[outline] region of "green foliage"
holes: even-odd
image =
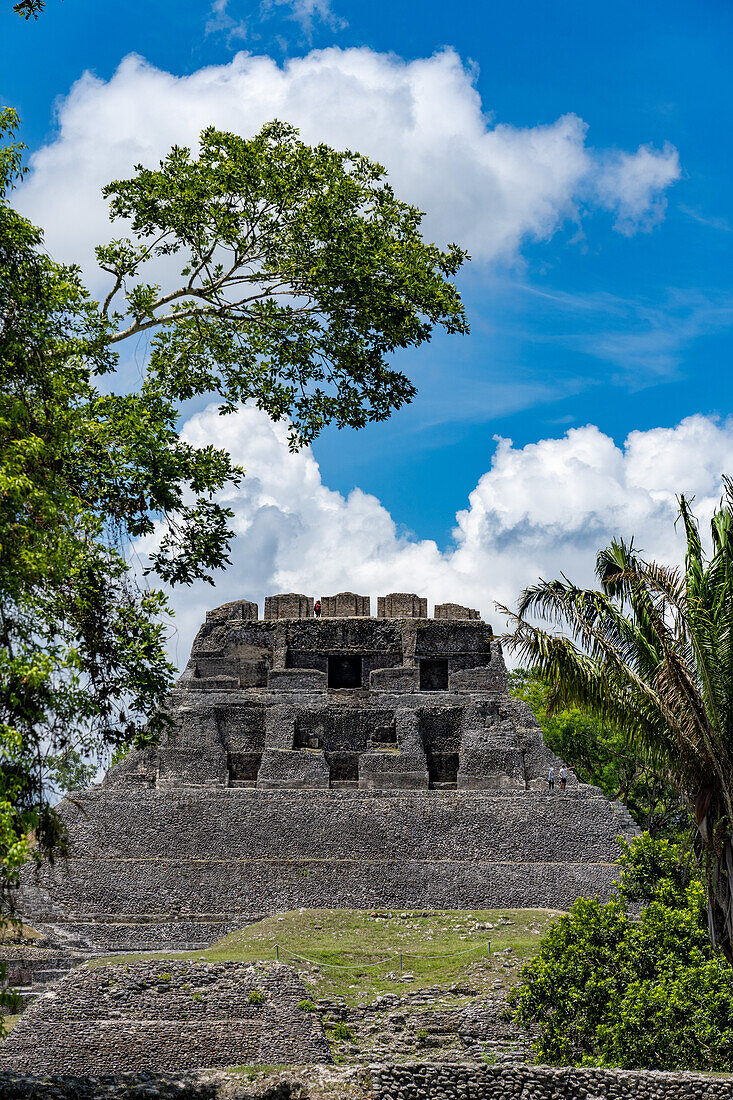
[[[274,120],[249,140],[211,128],[202,131],[198,159],[186,148],[174,147],[156,170],[137,166],[135,178],[111,183],[104,192],[111,200],[112,217],[128,219],[134,236],[96,249],[100,265],[114,280],[102,310],[116,329],[113,343],[147,330],[157,330],[151,345],[150,379],[164,394],[181,400],[212,392],[220,397],[224,411],[250,399],[275,419],[288,418],[294,445],[311,441],[327,423],[355,427],[384,419],[416,394],[407,376],[391,368],[386,357],[397,349],[425,343],[437,323],[450,332],[468,331],[463,306],[451,280],[466,256],[455,244],[442,251],[420,236],[421,211],[396,199],[381,166],[356,153],[303,144],[294,128]],[[180,277],[176,288],[165,293],[145,275],[149,263],[162,255],[180,260]]]
[[[16,991],[6,986],[5,983],[7,964],[3,963],[0,966],[0,1010],[0,1035],[2,1035],[1,1025],[3,1015],[13,1015],[21,1013],[22,1009],[22,995]]]
[[[334,1039],[353,1041],[354,1039],[354,1034],[351,1028],[344,1021],[338,1021],[334,1024],[333,1031]]]
[[[69,746],[55,756],[49,756],[46,761],[47,775],[47,784],[53,787],[56,792],[63,794],[86,789],[93,781],[97,772],[96,764],[85,759],[80,751]]]
[[[674,845],[645,836],[625,846],[618,895],[603,906],[597,899],[581,899],[555,923],[543,941],[537,956],[523,968],[515,997],[517,1022],[540,1032],[534,1048],[538,1061],[558,1065],[617,1065],[627,1068],[733,1070],[733,971],[724,958],[712,948],[702,920],[704,891],[700,881],[686,873],[684,856]],[[629,901],[645,901],[637,920],[629,913]]]
[[[618,538],[597,554],[598,590],[580,589],[565,578],[537,583],[523,592],[515,614],[501,607],[515,626],[505,643],[549,684],[548,711],[553,714],[575,706],[617,732],[640,759],[673,786],[695,818],[697,849],[706,867],[710,940],[733,962],[733,479],[723,476],[723,497],[710,523],[710,554],[705,551],[689,499],[679,498],[679,520],[686,539],[685,569],[674,569],[643,558],[631,542]],[[537,615],[558,628],[544,630],[533,621]]]
[[[292,128],[273,122],[251,141],[210,129],[202,134],[200,158],[175,147],[157,171],[138,167],[136,177],[107,187],[113,216],[128,219],[134,239],[110,242],[97,252],[112,280],[103,306],[90,299],[75,268],[53,262],[43,250],[42,233],[10,207],[7,196],[23,173],[21,145],[9,139],[0,149],[0,911],[24,861],[63,850],[63,830],[51,804],[53,789],[73,789],[106,758],[152,743],[168,726],[164,703],[175,671],[165,655],[166,598],[151,583],[192,584],[228,564],[231,513],[215,497],[243,477],[224,450],[187,444],[178,435],[181,401],[216,394],[225,413],[250,399],[275,419],[290,419],[292,446],[311,440],[329,422],[356,427],[388,416],[416,392],[407,377],[389,368],[386,357],[397,348],[424,343],[437,323],[454,333],[467,330],[461,301],[450,279],[465,257],[455,246],[443,252],[420,238],[420,212],[396,199],[380,168],[359,155],[303,145]],[[144,331],[151,335],[150,357],[137,392],[117,395],[112,386],[119,343]],[[147,273],[150,260],[175,257],[180,261],[180,283],[163,293]],[[131,569],[131,547],[148,537],[149,561],[145,582]],[[17,115],[0,112],[0,137],[14,137]]]
[[[47,798],[56,781],[80,779],[80,770],[91,766],[89,757],[119,743],[154,738],[167,725],[161,709],[173,671],[164,653],[163,595],[140,587],[130,573],[125,551],[131,539],[154,531],[156,517],[180,521],[184,488],[197,486],[211,493],[229,479],[229,463],[179,444],[172,406],[149,388],[127,397],[98,393],[93,378],[114,368],[109,326],[83,288],[76,269],[53,263],[42,250],[41,233],[12,209],[3,197],[22,174],[19,144],[7,144],[0,160],[0,866],[0,901],[29,855],[39,858],[63,845],[63,832]],[[171,548],[182,578],[204,575],[200,552],[186,533],[184,517],[181,543]],[[13,133],[18,119],[8,110],[0,118],[0,131]]]
[[[308,1012],[312,1012],[317,1011],[317,1006],[312,1000],[308,999],[303,999],[298,1003],[297,1008],[301,1011]]]
[[[45,0],[18,0],[13,7],[13,11],[22,18],[26,20],[32,19],[37,19],[40,14],[45,8]]]
[[[654,838],[648,833],[644,833],[629,844],[622,844],[623,850],[618,862],[622,870],[617,884],[619,893],[627,902],[648,904],[652,902],[658,902],[672,909],[679,908],[697,912],[701,925],[704,920],[702,901],[704,893],[700,878],[699,868],[685,848],[662,838]]]
[[[601,721],[591,713],[572,706],[550,711],[551,688],[537,671],[515,669],[509,672],[509,690],[512,695],[527,702],[540,723],[547,746],[572,768],[580,781],[599,787],[610,799],[623,801],[638,824],[653,835],[678,840],[691,828],[689,814],[679,794],[670,781],[665,769],[654,766],[609,724]]]
[[[250,991],[248,998],[248,1003],[252,1005],[262,1005],[266,999],[264,992],[258,989]]]

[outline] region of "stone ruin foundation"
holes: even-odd
[[[68,860],[26,872],[18,900],[20,912],[31,924],[86,949],[199,948],[264,914],[296,908],[405,908],[569,907],[578,895],[607,895],[616,873],[617,835],[633,836],[634,825],[624,808],[571,778],[566,792],[547,792],[547,768],[562,764],[545,746],[538,723],[527,705],[509,696],[501,646],[475,610],[451,603],[439,605],[429,619],[426,598],[400,592],[378,598],[377,617],[371,617],[369,597],[342,593],[321,598],[323,616],[313,618],[314,598],[298,593],[267,597],[264,620],[250,601],[233,601],[208,613],[169,702],[175,729],[155,748],[132,751],[96,785],[61,805],[71,844]]]
[[[167,1072],[250,1063],[269,1064],[329,1063],[333,1061],[320,1016],[297,1007],[308,995],[299,974],[290,968],[279,964],[209,963],[159,961],[76,969],[35,1001],[0,1046],[0,1069],[33,1074],[101,1074],[151,1069]]]

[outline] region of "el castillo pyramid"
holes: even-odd
[[[571,778],[566,791],[548,791],[547,768],[562,764],[544,745],[541,730],[528,705],[509,696],[501,646],[475,611],[455,604],[437,605],[429,618],[426,599],[407,593],[379,597],[376,617],[371,617],[369,598],[343,593],[322,599],[322,617],[315,619],[313,599],[296,593],[267,598],[262,620],[256,604],[240,600],[210,611],[195,640],[189,662],[169,699],[174,731],[155,749],[132,751],[96,785],[61,805],[70,840],[69,858],[26,874],[18,905],[25,919],[65,940],[99,950],[200,947],[268,912],[300,908],[409,908],[568,907],[578,895],[608,895],[618,851],[615,837],[636,832],[625,809]]]

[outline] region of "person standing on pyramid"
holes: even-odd
[[[554,790],[555,780],[555,775],[554,766],[550,765],[548,773],[548,787],[549,791]]]

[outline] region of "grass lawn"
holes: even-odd
[[[528,958],[536,952],[540,940],[558,912],[541,909],[379,911],[329,910],[299,910],[273,916],[231,934],[204,951],[112,956],[94,960],[87,965],[98,966],[144,959],[186,959],[216,961],[244,961],[275,960],[278,944],[280,961],[298,968],[316,997],[343,997],[348,1003],[362,1003],[386,992],[404,993],[424,987],[452,985],[502,972],[503,959],[499,953],[509,951],[514,960]]]
[[[20,1018],[19,1014],[15,1015],[6,1015],[2,1017],[2,1031],[0,1034],[0,1042],[4,1036],[10,1032]]]

